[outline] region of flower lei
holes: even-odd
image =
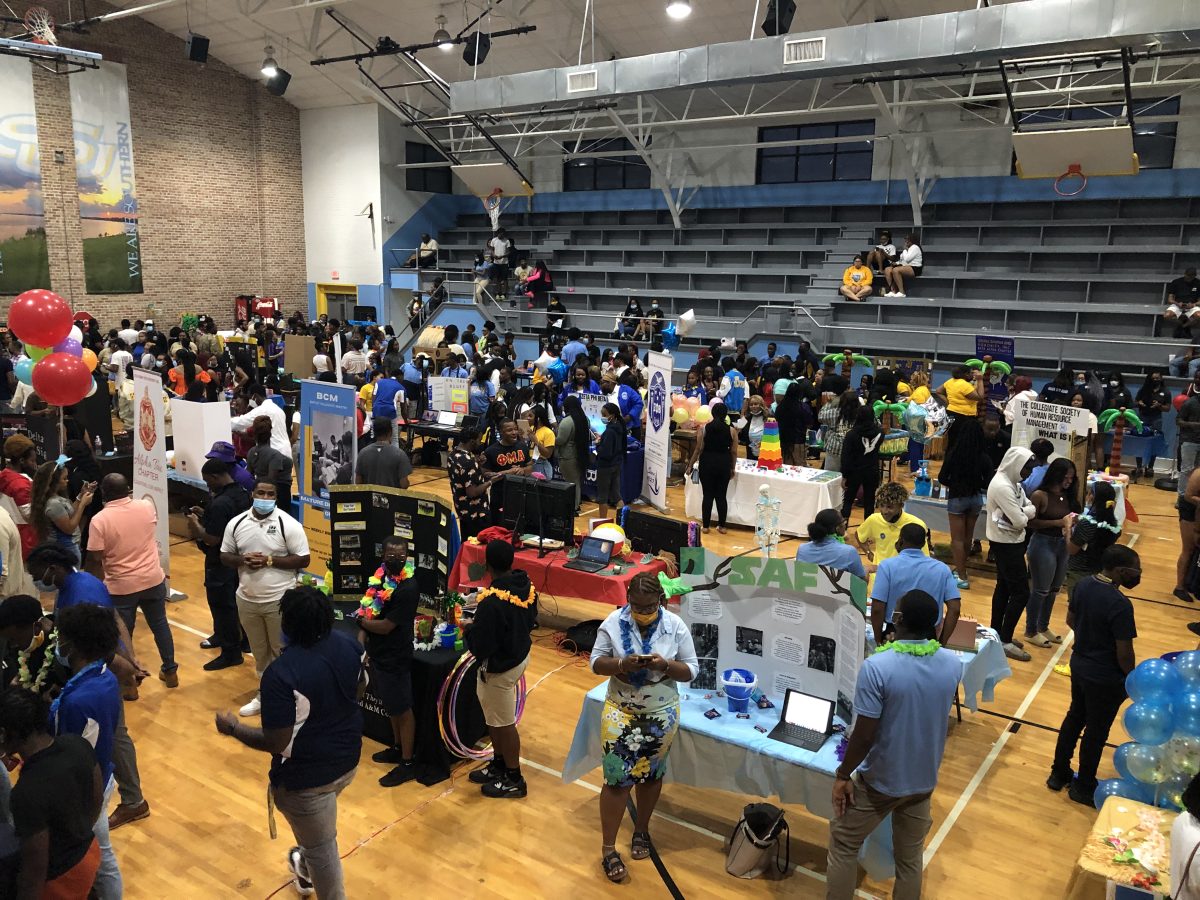
[[[536,596],[535,589],[531,583],[527,598],[523,599],[510,592],[493,588],[485,588],[480,590],[477,596],[479,601],[487,597],[495,597],[521,608],[527,608],[531,606],[535,600]]]
[[[626,656],[634,655],[631,613],[630,614],[627,606],[619,618],[623,649]],[[652,651],[652,638],[662,619],[662,609],[660,605],[658,613],[645,636],[640,636],[642,654],[649,655]],[[648,678],[648,671],[641,669],[628,674],[630,682],[636,687],[644,686]]]
[[[18,682],[24,688],[36,693],[40,693],[55,659],[54,650],[57,639],[57,631],[52,631],[42,646],[44,650],[44,657],[36,678],[31,678],[28,662],[32,651],[24,650],[18,654]]]
[[[905,642],[893,641],[876,649],[875,654],[891,651],[917,657],[932,656],[942,647],[938,640],[931,639],[923,642]]]
[[[375,619],[381,617],[383,608],[400,582],[404,581],[413,576],[414,568],[413,560],[408,560],[397,578],[391,576],[382,565],[368,581],[368,586],[357,613],[358,618]]]
[[[1122,532],[1120,526],[1095,519],[1091,514],[1091,508],[1079,516],[1079,521],[1083,522],[1087,522],[1098,528],[1107,530],[1119,536]]]

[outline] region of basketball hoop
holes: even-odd
[[[1080,164],[1070,164],[1066,172],[1056,178],[1054,182],[1054,190],[1059,196],[1070,197],[1078,195],[1086,188],[1088,180]],[[1078,179],[1078,183],[1074,190],[1067,190],[1063,188],[1063,184],[1073,178]]]
[[[504,192],[501,188],[497,187],[482,201],[490,220],[493,232],[497,230],[501,209],[501,202]]]
[[[25,14],[23,20],[30,33],[30,40],[34,43],[49,45],[57,45],[54,29],[56,24],[54,18],[46,8],[39,6],[29,7]]]

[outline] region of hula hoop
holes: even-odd
[[[479,749],[467,746],[459,737],[455,715],[459,690],[471,666],[475,662],[475,658],[468,650],[458,659],[442,685],[437,700],[439,730],[444,743],[451,753],[460,758],[481,761],[491,760],[494,754],[490,746]],[[523,716],[527,692],[525,677],[523,673],[517,684],[516,724],[520,722]]]
[[[1054,182],[1054,190],[1059,196],[1066,197],[1070,197],[1075,196],[1083,192],[1087,185],[1088,181],[1079,164],[1071,164],[1068,168],[1067,172],[1057,177]],[[1071,178],[1078,178],[1079,182],[1078,187],[1072,191],[1063,190],[1061,186],[1066,180]]]

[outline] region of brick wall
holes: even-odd
[[[102,53],[105,59],[127,65],[143,264],[143,294],[91,295],[85,294],[68,79],[33,68],[52,287],[77,309],[87,309],[107,324],[111,319],[145,317],[147,305],[155,305],[159,322],[177,322],[182,313],[204,312],[215,316],[220,324],[232,323],[233,297],[242,292],[279,297],[285,310],[307,309],[298,109],[212,58],[203,66],[187,60],[182,40],[139,18],[131,17],[95,26],[89,35],[60,34],[63,45]],[[47,4],[58,21],[66,21],[65,2]],[[97,16],[114,8],[92,1],[87,13]],[[55,163],[55,150],[65,151],[64,163]],[[9,298],[0,298],[0,309],[6,309]]]

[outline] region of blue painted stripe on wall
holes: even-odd
[[[389,270],[402,263],[407,256],[420,242],[420,236],[424,233],[435,235],[454,226],[459,215],[480,208],[478,199],[472,195],[434,194],[385,240],[382,256],[383,273],[385,280]],[[403,255],[402,259],[397,262],[396,255]],[[391,253],[393,249],[401,252],[397,254]]]
[[[307,289],[309,313],[310,320],[315,320],[317,315],[316,304],[316,287],[315,283],[307,283]]]

